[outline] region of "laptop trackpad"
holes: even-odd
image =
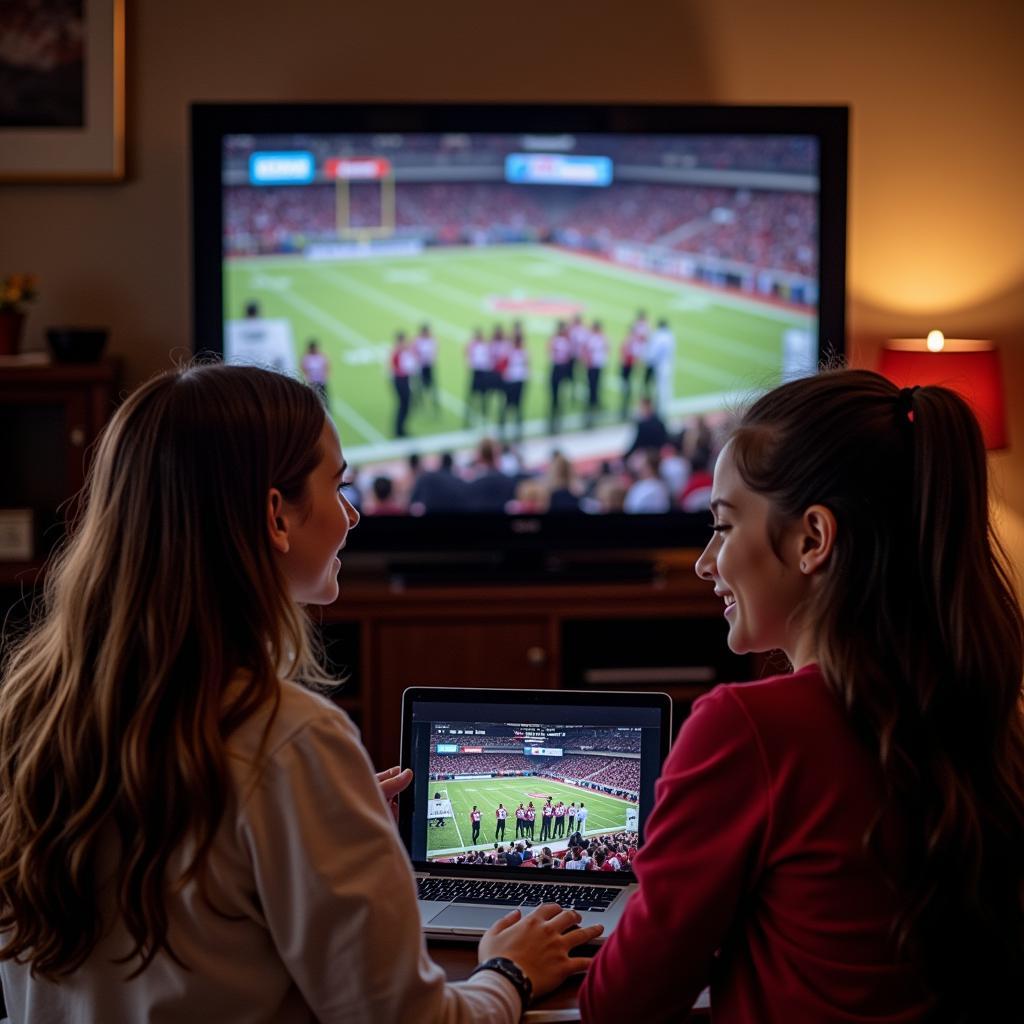
[[[439,914],[430,919],[429,927],[479,928],[484,931],[497,921],[508,913],[510,908],[466,905],[450,905]]]

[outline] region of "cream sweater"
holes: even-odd
[[[430,960],[420,928],[412,871],[367,755],[349,718],[330,702],[295,685],[283,683],[281,702],[261,759],[256,756],[268,713],[256,714],[228,740],[232,789],[227,810],[209,858],[209,891],[220,913],[212,911],[192,883],[171,899],[169,937],[186,970],[162,952],[141,976],[127,980],[132,967],[111,962],[130,948],[123,928],[118,924],[74,975],[57,985],[31,976],[28,968],[5,960],[0,967],[8,1013],[13,1024],[292,1024],[358,1022],[516,1022],[520,1013],[515,987],[495,972],[483,972],[466,982],[447,985],[442,969]]]

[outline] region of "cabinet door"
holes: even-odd
[[[648,690],[667,692],[673,700],[673,727],[676,731],[689,713],[693,700],[719,683],[741,681],[757,676],[750,655],[736,656],[727,646],[728,627],[721,614],[706,617],[653,615],[643,618],[630,618],[623,616],[565,620],[562,624],[561,649],[561,684],[569,689]]]
[[[53,543],[62,535],[66,501],[83,487],[86,448],[90,440],[88,406],[85,394],[71,389],[16,389],[6,384],[0,393],[0,507],[28,508],[33,511],[34,557],[38,562],[47,556]]]
[[[366,737],[378,768],[398,763],[402,691],[409,686],[438,686],[508,688],[548,688],[554,685],[553,667],[557,660],[549,649],[549,625],[545,619],[501,622],[385,622],[375,627],[373,668],[364,691],[364,700],[373,703],[373,736]]]

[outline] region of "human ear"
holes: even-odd
[[[827,563],[833,549],[836,537],[837,527],[835,516],[827,506],[817,504],[808,507],[801,518],[798,533],[799,557],[800,571],[810,576]]]
[[[287,519],[284,508],[284,500],[280,491],[276,488],[271,488],[268,493],[267,512],[267,527],[271,543],[275,550],[282,554],[287,554],[290,548]]]

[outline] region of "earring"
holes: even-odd
[[[807,568],[807,566],[805,562],[800,562],[800,570],[806,572]]]

